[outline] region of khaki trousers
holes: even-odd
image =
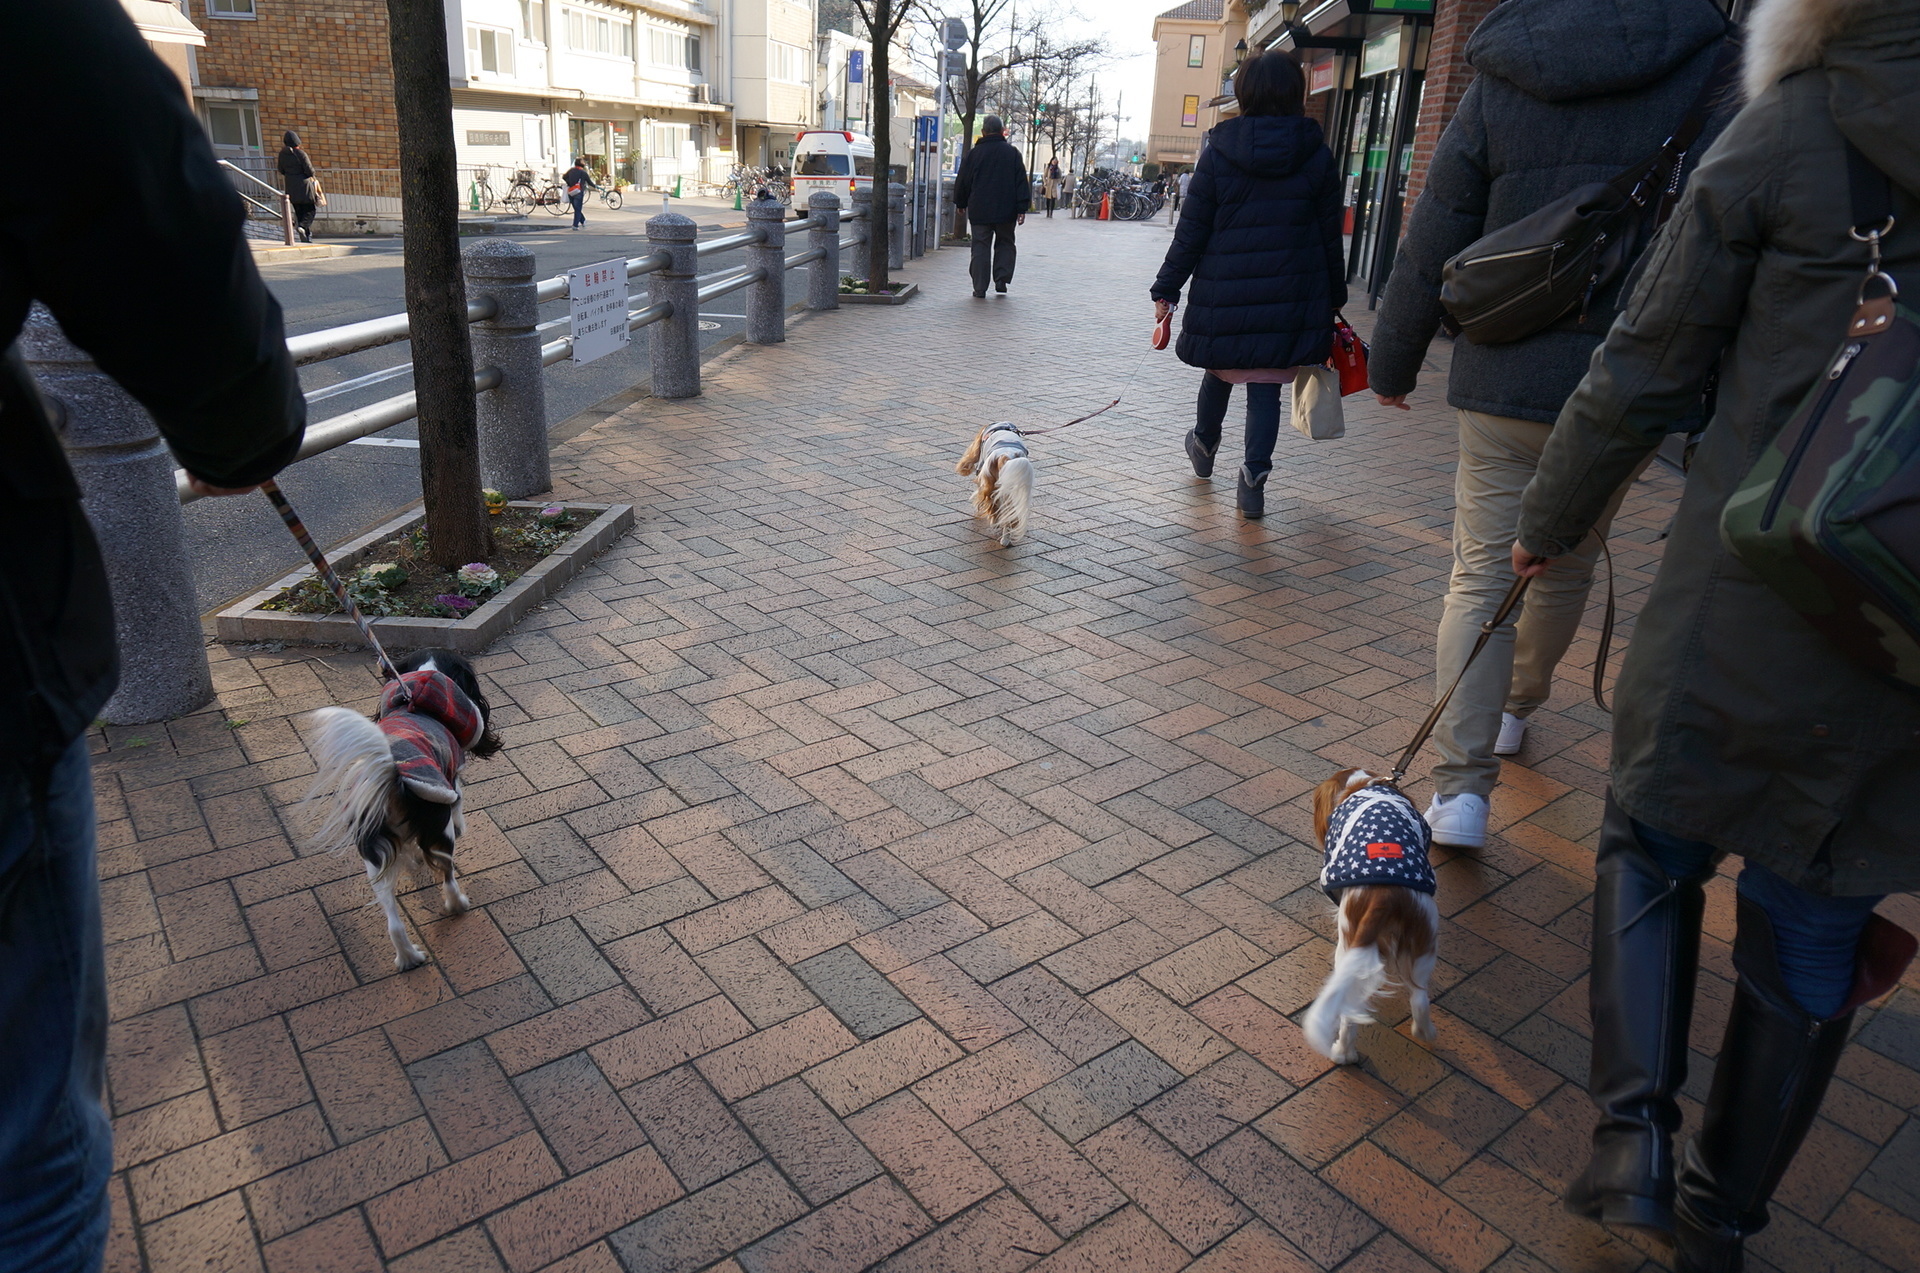
[[[1549,699],[1556,665],[1568,649],[1584,612],[1602,536],[1607,530],[1638,470],[1610,499],[1595,530],[1577,551],[1560,557],[1531,584],[1514,621],[1497,630],[1460,685],[1434,730],[1433,743],[1441,761],[1431,772],[1437,794],[1491,796],[1501,766],[1493,751],[1503,711],[1525,718]],[[1511,561],[1523,492],[1534,475],[1552,425],[1458,409],[1459,437],[1453,570],[1436,643],[1436,699],[1459,674],[1484,624],[1498,608],[1515,579]]]

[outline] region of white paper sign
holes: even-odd
[[[627,268],[625,258],[616,259],[570,270],[568,274],[571,317],[572,361],[577,364],[589,362],[626,347],[629,342]]]

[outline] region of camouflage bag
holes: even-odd
[[[1719,525],[1724,545],[1853,661],[1907,685],[1920,688],[1920,313],[1898,303],[1898,286],[1880,267],[1880,239],[1894,227],[1889,179],[1849,145],[1848,157],[1853,197],[1854,238],[1869,245],[1870,264],[1848,332],[1825,371],[1731,496]]]

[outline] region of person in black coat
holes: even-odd
[[[976,298],[984,298],[990,277],[998,293],[1005,293],[1014,273],[1016,258],[1014,232],[1031,206],[1031,186],[1026,168],[1016,148],[1005,139],[1002,120],[990,114],[982,121],[982,135],[961,164],[953,186],[954,207],[967,213],[971,230],[971,274]]]
[[[92,1273],[99,1269],[109,1223],[107,1186],[113,1163],[110,1126],[102,1102],[107,1008],[87,730],[115,687],[115,623],[100,551],[45,403],[14,344],[35,301],[49,308],[64,333],[149,411],[175,456],[203,495],[248,489],[291,461],[300,443],[306,410],[277,305],[261,281],[242,232],[243,204],[216,160],[177,78],[148,48],[117,0],[65,0],[13,8],[0,54],[0,105],[17,120],[58,99],[76,133],[115,155],[116,199],[70,201],[53,217],[26,197],[0,197],[0,454],[0,634],[0,1269]],[[141,321],[89,265],[106,242],[138,264],[142,288],[162,306],[164,321]],[[17,159],[30,171],[70,166],[71,138],[61,130],[22,129],[14,138]]]
[[[296,133],[289,129],[283,135],[283,146],[277,158],[277,170],[282,175],[286,194],[292,206],[297,234],[303,242],[311,242],[311,226],[317,214],[317,205],[309,183],[314,175],[314,168]]]
[[[1244,62],[1233,78],[1240,114],[1211,129],[1184,199],[1172,246],[1150,292],[1161,317],[1179,303],[1182,285],[1192,283],[1176,352],[1183,363],[1208,369],[1201,382],[1196,425],[1184,441],[1197,476],[1210,477],[1233,384],[1248,386],[1248,416],[1244,463],[1239,473],[1238,508],[1248,519],[1264,516],[1264,490],[1279,429],[1280,384],[1292,382],[1295,368],[1324,364],[1331,353],[1334,313],[1346,300],[1339,175],[1318,123],[1303,116],[1304,76],[1292,57],[1271,51]]]

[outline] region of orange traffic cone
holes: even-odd
[[[1098,219],[1105,220],[1110,219],[1111,197],[1110,191],[1107,193],[1103,193],[1098,214]]]

